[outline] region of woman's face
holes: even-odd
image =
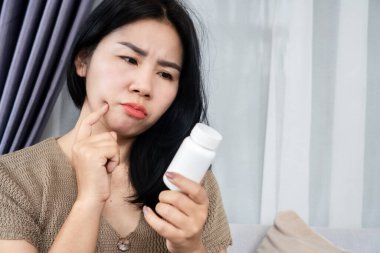
[[[90,57],[82,65],[79,56],[76,62],[77,74],[86,78],[86,89],[87,95],[83,107],[91,111],[97,110],[106,102],[110,108],[101,121],[103,130],[115,131],[120,135],[126,137],[133,137],[149,128],[160,118],[173,102],[177,94],[182,63],[182,47],[180,39],[175,29],[169,22],[146,19],[129,24],[119,28],[102,39]]]

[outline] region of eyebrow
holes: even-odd
[[[144,50],[129,42],[119,42],[117,43],[125,46],[131,49],[137,53],[138,54],[145,57],[148,55],[148,52]],[[158,60],[158,64],[164,67],[168,67],[173,68],[181,72],[181,67],[177,64],[176,63],[164,60]]]

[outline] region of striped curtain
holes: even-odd
[[[0,154],[4,154],[30,145],[38,141],[62,86],[62,78],[70,47],[81,23],[89,12],[93,4],[93,0],[84,0],[80,1],[74,0],[40,0],[36,1],[16,0],[5,0],[0,3],[0,140]]]

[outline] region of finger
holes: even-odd
[[[143,210],[144,216],[147,223],[160,235],[165,238],[170,240],[174,237],[178,236],[180,231],[172,225],[166,221],[158,217],[149,207],[145,206],[144,205]]]
[[[86,144],[89,145],[102,147],[100,146],[104,145],[109,145],[111,144],[117,146],[117,137],[115,133],[113,132],[104,132],[94,135],[92,135],[87,138],[86,139]]]
[[[186,227],[186,223],[189,219],[189,217],[175,207],[169,204],[162,203],[158,203],[155,209],[157,213],[158,214],[166,221],[173,225],[175,227],[179,229]]]
[[[112,144],[110,145],[92,146],[90,148],[86,147],[85,149],[80,147],[76,153],[80,153],[86,156],[90,159],[91,159],[93,164],[97,166],[107,167],[107,164],[110,163],[108,168],[110,173],[120,162],[119,147]]]
[[[85,145],[79,145],[83,147],[90,148],[92,153],[98,156],[102,157],[101,162],[106,168],[108,173],[110,173],[119,165],[120,161],[120,149],[117,143],[117,137],[116,133],[112,132],[107,132],[87,137]],[[82,151],[76,151],[83,154],[83,148]]]
[[[99,109],[91,113],[85,118],[84,118],[80,124],[79,129],[76,136],[76,140],[78,141],[88,137],[91,136],[92,125],[99,121],[100,118],[107,112],[109,107],[108,104],[105,104]]]
[[[207,204],[208,202],[208,197],[206,192],[200,184],[193,181],[185,177],[178,173],[170,172],[166,172],[165,174],[169,181],[179,188],[182,192],[186,194],[195,202],[199,204]]]
[[[120,156],[118,152],[117,154],[116,154],[109,159],[108,160],[106,164],[106,169],[108,173],[112,173],[115,168],[120,164]]]
[[[106,168],[108,173],[110,173],[119,165],[120,161],[120,152],[118,146],[112,145],[110,146],[104,146],[98,149],[98,152],[103,155],[106,159],[104,165]]]
[[[188,196],[181,192],[168,190],[164,190],[166,191],[162,191],[159,195],[159,201],[163,203],[169,204],[175,207],[185,214],[185,215],[189,216],[196,211],[200,207],[196,204],[195,204],[193,200],[191,200]]]

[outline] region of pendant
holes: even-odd
[[[119,251],[123,252],[127,252],[129,249],[129,241],[125,238],[120,238],[117,244],[117,247]]]

